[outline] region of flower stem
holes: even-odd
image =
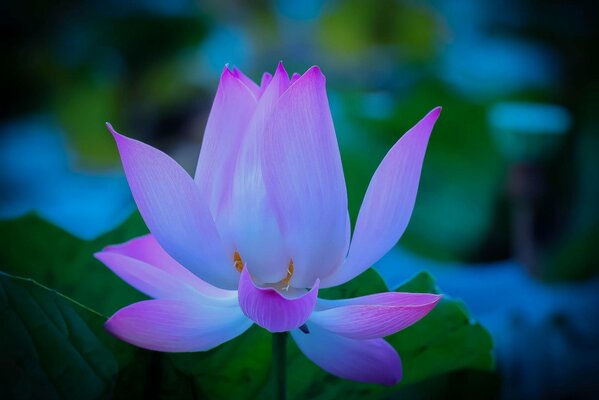
[[[286,400],[286,343],[288,332],[281,332],[279,333],[273,333],[272,350],[274,389],[274,398],[278,400]]]

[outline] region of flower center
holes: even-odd
[[[234,254],[233,258],[234,260],[234,265],[236,269],[240,274],[243,269],[243,260],[242,260],[238,251],[235,251]]]
[[[293,259],[290,259],[287,270],[287,275],[280,281],[276,283],[276,286],[283,290],[288,290],[290,285],[290,281],[293,275],[294,271],[294,266]],[[244,263],[238,251],[235,251],[233,255],[234,265],[235,269],[240,273],[241,273],[244,267]]]
[[[294,268],[293,259],[290,259],[288,266],[287,273],[286,277],[282,279],[280,283],[281,287],[284,291],[289,289],[291,277],[292,277],[294,272]]]

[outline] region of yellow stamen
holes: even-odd
[[[234,265],[237,271],[241,273],[243,269],[244,264],[242,260],[238,251],[235,251],[234,254],[233,258],[234,260]]]
[[[289,263],[286,278],[282,279],[280,283],[283,290],[288,290],[290,285],[290,281],[293,275],[294,271],[294,264],[292,259],[290,259]]]

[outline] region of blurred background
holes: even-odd
[[[206,121],[223,65],[235,65],[256,80],[282,60],[290,73],[318,64],[326,75],[331,106],[343,160],[353,222],[372,173],[394,141],[436,105],[444,108],[430,141],[414,215],[401,243],[375,267],[392,289],[421,270],[431,271],[443,292],[464,300],[476,318],[491,331],[495,344],[496,372],[463,371],[404,388],[404,395],[413,398],[591,398],[599,388],[599,207],[599,25],[599,4],[595,1],[436,0],[328,1],[265,0],[249,2],[232,0],[34,1],[3,1],[0,14],[2,106],[0,112],[0,218],[9,221],[33,212],[79,238],[90,241],[120,225],[135,211],[113,141],[103,125],[108,120],[122,133],[143,140],[173,155],[190,173],[194,169]],[[2,247],[12,245],[6,236]]]

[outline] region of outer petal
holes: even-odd
[[[226,67],[223,71],[204,134],[203,142],[195,174],[195,180],[216,222],[220,233],[227,246],[227,251],[232,255],[234,250],[230,232],[230,227],[223,215],[223,204],[230,195],[236,161],[239,153],[240,146],[248,129],[250,121],[257,105],[256,97],[249,88]]]
[[[264,145],[263,172],[267,192],[276,211],[278,222],[295,265],[295,272],[290,284],[295,287],[309,287],[315,279],[325,277],[337,268],[343,257],[346,234],[347,197],[340,156],[326,94],[325,78],[317,67],[312,67],[281,96],[265,129]]]
[[[239,303],[243,312],[258,325],[272,332],[282,332],[291,330],[297,328],[305,323],[308,319],[315,306],[318,292],[318,280],[314,285],[311,290],[298,297],[292,298],[287,298],[273,288],[260,288],[255,285],[247,269],[248,268],[244,268],[241,274],[239,286]]]
[[[108,128],[113,134],[117,143],[128,182],[139,210],[146,224],[162,247],[176,260],[204,280],[218,287],[230,289],[236,288],[237,273],[234,268],[232,258],[228,259],[210,213],[196,185],[186,172],[173,160],[164,153],[145,144],[118,134],[108,123]]]
[[[116,253],[104,251],[95,254],[95,257],[101,261],[122,279],[135,288],[149,296],[154,298],[175,299],[186,299],[191,301],[200,295],[195,288],[174,276],[169,274],[162,270],[135,259]]]
[[[166,352],[188,352],[208,350],[236,337],[249,328],[252,323],[241,312],[238,307],[217,307],[187,301],[175,300],[149,300],[132,304],[118,311],[104,324],[107,330],[120,339],[136,346],[152,350]]]
[[[332,332],[356,339],[371,339],[384,337],[406,328],[418,321],[429,313],[440,299],[440,295],[421,293],[403,293],[389,292],[340,301],[325,301],[324,303],[328,309],[314,312],[310,319],[321,327]]]
[[[132,286],[154,298],[179,298],[188,288],[192,288],[196,296],[198,292],[208,297],[224,300],[228,299],[236,304],[237,295],[236,291],[224,290],[213,286],[200,279],[182,266],[165,252],[152,235],[148,234],[118,245],[107,246],[102,252],[96,254],[97,258],[104,263],[113,271]],[[165,289],[163,285],[167,285],[176,292],[168,293],[159,294]],[[170,285],[167,281],[177,285]]]
[[[362,382],[389,385],[393,385],[399,382],[402,376],[402,367],[400,358],[394,348],[383,339],[357,340],[334,334],[314,324],[309,324],[310,334],[305,334],[298,330],[290,332],[301,351],[312,361],[326,371],[341,378]]]
[[[261,160],[262,156],[260,145],[262,140],[264,128],[264,123],[280,95],[287,87],[290,82],[284,67],[280,63],[276,73],[260,98],[257,108],[250,123],[250,127],[241,148],[234,174],[232,195],[227,205],[229,219],[234,235],[234,241],[238,250],[253,276],[261,283],[271,283],[278,282],[286,276],[288,263],[290,258],[285,248],[284,242],[277,223],[274,212],[266,195],[264,184]]]
[[[435,123],[442,109],[438,107],[430,112],[412,128],[393,146],[377,169],[369,185],[357,219],[353,237],[348,256],[343,266],[333,275],[327,279],[323,279],[323,287],[335,286],[343,283],[358,275],[374,264],[394,246],[406,229],[413,210],[424,156],[429,137]]]

